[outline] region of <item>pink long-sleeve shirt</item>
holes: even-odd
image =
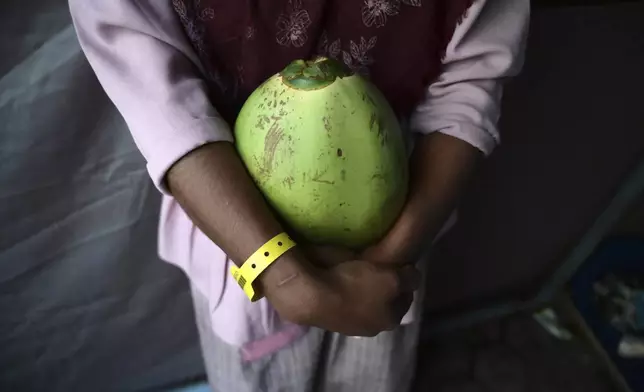
[[[186,38],[169,0],[70,0],[70,7],[80,43],[101,84],[125,119],[138,147],[146,159],[150,176],[163,195],[159,229],[159,253],[161,258],[181,268],[187,275],[192,285],[208,299],[214,332],[227,343],[239,347],[248,361],[283,348],[303,333],[305,328],[283,322],[265,299],[255,303],[249,302],[228,272],[231,262],[224,253],[195,226],[164,186],[163,180],[168,169],[178,160],[194,149],[211,142],[233,142],[232,132],[208,100],[199,59]],[[498,124],[503,79],[516,73],[521,66],[529,16],[529,0],[475,0],[447,46],[441,76],[427,88],[426,99],[419,105],[406,126],[412,141],[414,133],[425,134],[440,132],[466,141],[488,155],[499,141]],[[414,315],[411,311],[403,322],[410,322]]]

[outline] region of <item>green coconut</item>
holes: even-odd
[[[395,114],[384,97],[375,86],[333,59],[319,58],[313,61],[297,60],[269,79],[254,91],[243,106],[235,125],[235,141],[237,149],[250,174],[272,207],[296,235],[314,243],[360,248],[376,241],[384,235],[398,216],[405,201],[408,183],[408,166],[403,136]]]

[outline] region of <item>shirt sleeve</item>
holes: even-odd
[[[233,138],[230,128],[209,102],[198,59],[186,38],[175,16],[171,1],[161,0],[69,0],[70,9],[81,47],[104,89],[124,118],[138,147],[146,159],[148,170],[155,184],[162,192],[167,193],[164,183],[165,174],[175,162],[194,149],[207,143],[221,141],[232,142]]]
[[[417,107],[410,120],[410,127],[412,131],[424,134],[439,132],[458,138],[474,146],[487,155],[492,151],[499,141],[499,134],[497,124],[500,114],[500,105],[503,80],[518,73],[523,63],[525,43],[529,24],[530,5],[528,0],[476,0],[468,10],[462,21],[456,28],[452,38],[446,49],[443,61],[443,71],[435,83],[428,87],[426,99]]]

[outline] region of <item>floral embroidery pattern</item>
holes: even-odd
[[[242,65],[238,65],[237,68],[237,77],[239,81],[240,84],[243,84],[245,80],[245,71],[243,66]]]
[[[339,38],[331,43],[329,43],[327,32],[323,31],[318,42],[317,53],[324,56],[332,58],[337,59],[341,52],[341,42]]]
[[[198,9],[198,14],[197,16],[200,21],[205,21],[214,19],[215,14],[214,9],[209,7],[203,8],[201,6],[201,0],[194,0],[194,6],[197,11]]]
[[[369,74],[369,67],[374,63],[374,59],[367,53],[376,46],[377,41],[377,37],[371,37],[368,41],[362,36],[358,45],[352,39],[349,43],[349,51],[343,51],[342,56],[343,62],[351,69],[358,74],[367,75]]]
[[[253,26],[249,26],[248,28],[247,26],[245,37],[248,40],[252,40],[255,36],[256,30]]]
[[[349,39],[348,50],[343,50],[340,38],[330,43],[326,32],[323,32],[318,47],[318,53],[322,55],[342,61],[346,65],[354,72],[365,76],[369,76],[369,67],[374,64],[374,60],[369,52],[374,49],[377,43],[376,35],[368,40],[361,36],[359,43]]]
[[[195,18],[192,18],[188,11],[188,8],[183,0],[172,0],[173,7],[178,15],[186,33],[189,39],[201,57],[207,55],[205,40],[205,30],[203,26],[196,21],[203,22],[214,19],[215,13],[211,7],[201,8],[201,0],[193,0],[193,5],[197,14]]]
[[[374,26],[377,28],[383,27],[386,23],[388,17],[395,16],[399,14],[401,3],[405,5],[416,7],[422,7],[422,0],[364,0],[364,5],[362,8],[362,19],[365,26],[370,27]]]
[[[204,23],[216,19],[215,11],[212,7],[204,6],[201,0],[172,0],[172,4],[180,20],[189,39],[204,62],[212,66],[205,67],[208,76],[223,93],[232,93],[236,96],[244,78],[244,69],[239,67],[231,73],[236,74],[232,77],[213,66],[209,54]],[[341,61],[356,73],[368,76],[375,61],[371,53],[378,41],[378,37],[374,35],[370,38],[360,37],[359,40],[342,39],[329,40],[327,33],[323,31],[318,42],[317,53]],[[309,40],[309,29],[313,23],[309,13],[303,6],[303,0],[288,0],[288,6],[278,17],[276,23],[277,30],[275,38],[278,44],[285,47],[303,48]],[[362,0],[361,16],[364,26],[377,29],[385,26],[389,18],[399,15],[402,6],[422,7],[422,0]],[[242,39],[249,40],[256,39],[257,29],[251,24],[241,33]]]
[[[375,26],[376,28],[383,27],[386,23],[388,17],[397,15],[399,12],[400,4],[400,0],[364,0],[364,5],[362,8],[362,19],[365,26],[370,27]],[[406,0],[409,1],[421,1],[419,0]]]
[[[232,96],[236,97],[239,92],[239,86],[244,77],[244,71],[242,66],[237,67],[237,74],[235,78],[228,77],[216,67],[213,65],[205,38],[206,34],[205,28],[203,23],[215,19],[215,12],[213,8],[209,7],[203,7],[200,0],[192,0],[192,7],[186,6],[186,0],[172,0],[173,6],[193,47],[197,52],[203,63],[208,64],[204,69],[207,78],[213,82],[221,92],[226,93],[230,92]]]
[[[291,0],[292,11],[288,15],[282,14],[278,19],[277,24],[278,30],[276,38],[278,44],[288,47],[292,46],[300,48],[308,41],[307,29],[311,26],[311,20],[309,14],[306,10],[301,9],[301,0]]]

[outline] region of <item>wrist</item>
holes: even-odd
[[[474,147],[453,137],[441,134],[433,134],[424,137],[417,143],[411,161],[410,187],[407,202],[395,224],[381,241],[375,247],[377,251],[370,251],[371,256],[385,260],[400,260],[400,262],[412,262],[429,247],[456,206],[461,195],[479,160],[480,154]]]
[[[318,300],[315,277],[315,268],[308,261],[300,249],[296,247],[287,252],[269,266],[258,278],[256,282],[257,288],[267,298],[283,319],[298,324],[309,324]]]
[[[429,208],[425,205],[416,205],[413,200],[409,201],[401,213],[394,225],[380,241],[372,247],[368,248],[362,255],[368,260],[399,264],[403,264],[414,263],[431,243],[439,231],[442,224],[442,214],[436,214],[436,210]]]
[[[302,259],[301,252],[296,246],[286,252],[276,260],[257,278],[256,283],[263,293],[268,293],[280,287],[286,286],[291,281],[302,276],[305,272],[303,265],[304,261]]]

